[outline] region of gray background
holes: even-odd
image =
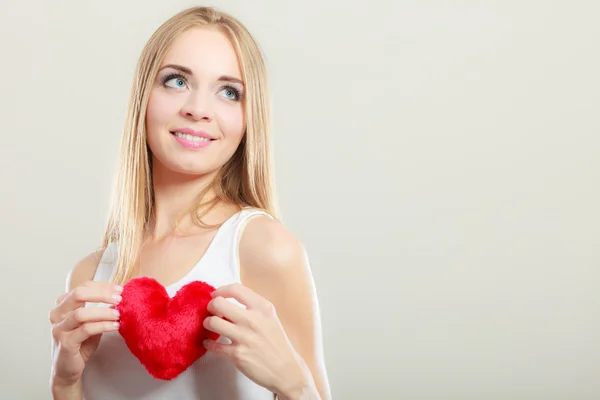
[[[326,358],[335,399],[600,399],[600,297],[598,293],[600,253],[600,118],[599,2],[591,1],[386,1],[237,1],[208,2],[234,14],[253,31],[267,54],[273,92],[277,179],[286,224],[304,241],[310,254],[322,306]],[[49,399],[50,337],[48,313],[75,261],[96,248],[101,235],[134,65],[145,41],[159,24],[182,8],[201,3],[186,1],[1,1],[0,10],[0,121],[1,220],[0,285],[2,314],[0,372],[0,399]]]

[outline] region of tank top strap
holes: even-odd
[[[116,266],[118,255],[118,248],[117,243],[112,242],[108,245],[104,251],[93,278],[94,281],[107,282],[111,280],[114,270]]]
[[[240,272],[239,251],[239,244],[244,229],[247,224],[252,218],[260,216],[265,216],[273,218],[268,212],[259,209],[251,208],[245,208],[233,216],[222,226],[222,230],[217,236],[211,247],[211,251],[213,251],[226,259],[227,264],[230,266],[233,277],[236,282],[241,282]]]

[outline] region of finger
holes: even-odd
[[[51,311],[49,317],[50,321],[54,324],[64,319],[68,312],[85,305],[86,302],[96,302],[101,303],[116,304],[120,302],[121,298],[120,293],[124,290],[120,286],[107,282],[87,282],[70,291],[58,297],[62,299],[60,304]]]
[[[64,318],[64,314],[58,307],[60,304],[69,293],[70,292],[67,292],[62,294],[57,297],[55,302],[57,306],[50,310],[49,315],[48,317],[51,324],[55,324],[62,320]]]
[[[68,294],[70,292],[66,292],[58,296],[54,304],[58,306],[64,299]]]
[[[117,321],[119,317],[118,311],[114,309],[97,307],[81,307],[69,312],[63,322],[59,323],[59,329],[66,331],[72,331],[84,323],[104,321]]]
[[[216,316],[210,316],[204,319],[203,324],[204,328],[210,331],[226,337],[234,342],[238,342],[240,338],[239,328],[231,322],[227,321],[220,317]]]
[[[235,349],[234,345],[230,344],[226,344],[214,341],[214,340],[207,339],[203,341],[203,345],[208,351],[216,354],[225,356],[233,359],[235,353]]]
[[[117,304],[121,299],[122,287],[108,282],[89,282],[79,286],[70,292],[69,292],[58,307],[61,311],[65,313],[83,305],[88,302],[98,303]]]
[[[91,322],[85,323],[81,325],[76,329],[72,333],[69,337],[70,344],[74,345],[78,345],[87,339],[93,336],[104,333],[118,330],[120,325],[117,321],[102,321],[100,322]]]
[[[219,297],[232,298],[236,300],[248,308],[254,309],[257,308],[262,308],[266,306],[267,300],[242,284],[235,283],[233,284],[227,285],[220,287],[213,292],[213,298]]]
[[[221,317],[225,318],[230,321],[234,323],[238,323],[246,320],[246,315],[245,317],[246,310],[223,297],[217,297],[212,300],[208,303],[207,310],[212,314]]]

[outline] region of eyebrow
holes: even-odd
[[[168,64],[161,67],[159,71],[162,71],[163,69],[170,68],[177,70],[183,73],[188,75],[193,76],[192,70],[188,68],[180,65],[174,64]],[[237,83],[241,85],[243,85],[243,81],[241,79],[234,77],[226,75],[225,75],[218,77],[218,81],[224,81],[228,82]]]

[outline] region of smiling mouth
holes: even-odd
[[[192,142],[196,142],[200,143],[205,142],[210,142],[215,140],[217,139],[214,139],[198,136],[185,133],[177,132],[169,132],[176,137]]]

